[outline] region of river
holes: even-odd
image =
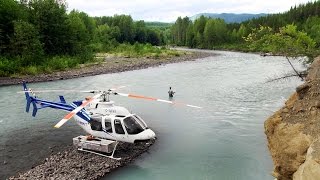
[[[171,105],[116,96],[111,97],[118,105],[122,105],[141,116],[155,132],[157,136],[157,141],[150,149],[148,153],[142,155],[132,163],[108,175],[106,179],[126,179],[130,180],[143,179],[229,179],[246,180],[250,179],[271,180],[272,162],[267,146],[267,142],[263,126],[264,121],[275,111],[283,105],[285,100],[295,91],[296,86],[303,84],[301,80],[294,78],[279,81],[267,82],[269,80],[293,71],[284,57],[264,57],[254,54],[218,51],[213,51],[219,55],[187,62],[172,64],[140,70],[57,81],[38,83],[30,83],[29,86],[34,89],[106,89],[117,86],[125,85],[121,92],[139,94],[166,99],[169,86],[173,87],[176,92],[174,100],[203,107],[203,109],[193,109],[189,107]],[[65,112],[49,109],[40,110],[35,118],[25,112],[25,99],[23,94],[15,93],[23,88],[18,85],[0,87],[0,177],[7,177],[14,174],[18,171],[27,169],[42,161],[49,153],[54,152],[72,143],[72,137],[85,133],[71,120],[59,129],[52,128],[65,114]],[[88,94],[74,93],[64,93],[67,101],[83,99]],[[58,100],[59,93],[38,94],[40,97],[52,100]],[[301,62],[293,61],[294,66],[300,70],[305,68]]]

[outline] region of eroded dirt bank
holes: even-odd
[[[319,137],[320,133],[320,57],[318,57],[312,64],[307,77],[305,83],[296,88],[296,92],[287,100],[284,106],[273,115],[266,120],[264,126],[268,141],[268,147],[273,160],[274,166],[273,176],[280,180],[287,180],[291,179],[298,180],[316,180],[320,179],[320,141]]]

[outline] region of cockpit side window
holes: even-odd
[[[101,117],[91,117],[89,122],[91,126],[91,129],[95,131],[102,131]]]
[[[127,117],[123,120],[124,124],[125,127],[129,135],[130,134],[137,134],[143,131],[144,130],[137,120],[134,117],[130,116],[128,117]]]
[[[105,131],[111,133],[112,133],[112,128],[110,119],[105,119]]]
[[[122,126],[121,121],[119,119],[115,119],[114,123],[115,131],[117,134],[125,134],[125,133]]]

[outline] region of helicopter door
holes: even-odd
[[[102,121],[102,127],[104,132],[110,133],[114,132],[112,130],[111,119],[109,118],[103,118]]]
[[[122,139],[124,139],[126,136],[126,134],[123,127],[120,119],[114,119],[114,134],[117,138]]]
[[[112,128],[111,119],[107,117],[103,117],[101,122],[103,134],[102,138],[103,137],[107,139],[113,139],[112,135],[111,134],[113,133]]]
[[[120,134],[125,134],[123,127],[120,120],[119,119],[115,119],[114,121],[115,133]]]

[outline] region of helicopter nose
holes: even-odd
[[[144,134],[146,137],[146,139],[152,139],[156,137],[155,133],[150,129],[146,129],[144,132]]]

